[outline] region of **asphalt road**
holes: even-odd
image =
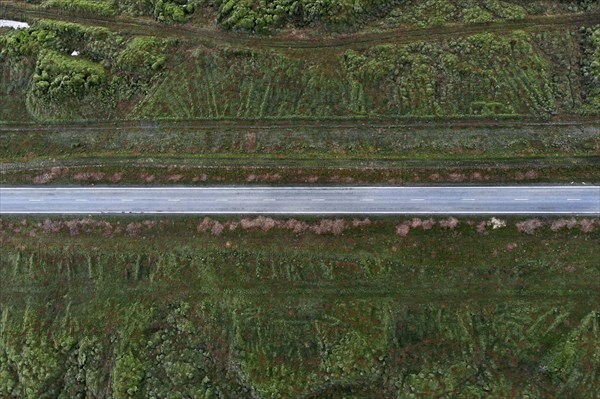
[[[377,214],[480,214],[492,215],[513,214],[551,214],[600,215],[600,186],[519,186],[515,187],[291,187],[282,188],[262,187],[236,187],[202,188],[180,187],[116,187],[56,188],[0,187],[0,214],[99,214],[103,213],[168,214]]]

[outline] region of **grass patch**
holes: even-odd
[[[104,0],[47,0],[42,4],[46,7],[63,9],[69,11],[80,12],[97,15],[106,16],[114,16],[116,13],[112,5],[112,2]]]
[[[588,372],[600,347],[597,335],[598,305],[594,282],[598,280],[598,232],[583,233],[577,228],[552,231],[553,219],[532,235],[516,231],[520,219],[507,219],[508,227],[487,230],[484,236],[462,218],[457,228],[416,229],[404,238],[395,235],[396,219],[375,219],[367,226],[347,228],[341,235],[252,230],[223,231],[220,236],[197,232],[198,218],[96,219],[89,221],[3,218],[1,272],[4,289],[0,293],[2,320],[0,324],[0,367],[24,375],[32,369],[44,371],[19,380],[10,372],[1,373],[3,394],[11,395],[109,392],[114,397],[161,397],[168,393],[251,397],[253,392],[264,396],[383,397],[391,392],[402,397],[411,392],[443,394],[457,375],[461,377],[453,389],[499,398],[510,392],[552,392],[583,397],[593,395],[596,375]]]
[[[389,117],[410,116],[414,117],[531,115],[548,117],[554,113],[579,113],[581,91],[575,86],[569,92],[559,77],[554,84],[553,78],[564,72],[564,67],[557,67],[553,74],[554,59],[538,49],[538,43],[563,43],[563,52],[553,56],[572,66],[576,60],[568,58],[564,49],[575,47],[574,38],[558,34],[536,36],[520,31],[507,35],[483,34],[440,42],[417,43],[410,45],[381,45],[365,51],[348,51],[342,54],[292,54],[285,56],[281,53],[238,50],[215,51],[199,47],[193,56],[178,60],[178,64],[146,99],[136,106],[135,115],[142,118],[154,118],[158,115],[170,119],[235,117],[288,117],[385,116]],[[577,79],[576,74],[569,77],[574,83]]]
[[[353,122],[311,121],[292,121],[285,123],[236,122],[230,125],[217,121],[188,121],[177,124],[165,123],[124,123],[114,126],[97,123],[66,126],[48,124],[43,126],[18,125],[5,127],[0,138],[0,159],[5,162],[54,158],[101,157],[110,154],[121,156],[180,156],[204,158],[230,156],[242,158],[350,159],[377,160],[485,159],[572,156],[594,156],[600,145],[600,129],[594,123],[558,124],[501,122],[489,127],[480,127],[477,122],[459,126],[428,126],[424,124],[397,124],[387,121],[360,121]]]
[[[390,125],[386,122],[379,126],[358,127],[352,122],[326,123],[298,122],[273,126],[266,123],[252,123],[248,125],[230,125],[220,122],[201,123],[190,121],[177,126],[167,123],[123,124],[117,127],[99,124],[64,127],[47,125],[41,129],[24,125],[6,127],[0,142],[0,159],[5,163],[0,181],[6,184],[28,184],[32,183],[69,184],[105,183],[118,184],[239,184],[258,183],[281,184],[340,184],[499,183],[515,181],[530,182],[598,182],[597,169],[598,130],[595,125],[502,124],[486,128],[470,126],[454,127],[415,125]]]
[[[89,28],[74,24],[43,21],[29,30],[9,33],[0,41],[4,54],[11,54],[15,59],[40,58],[48,49],[66,56],[76,49],[83,57],[102,64],[109,76],[107,88],[92,103],[96,103],[96,112],[111,119],[138,119],[273,118],[408,118],[497,118],[534,116],[548,119],[554,115],[570,115],[588,112],[583,95],[593,82],[582,87],[582,77],[579,34],[565,28],[541,33],[514,31],[510,33],[485,33],[462,37],[403,45],[399,44],[379,45],[365,50],[329,51],[244,49],[235,47],[196,46],[188,42],[177,43],[149,37],[124,38],[100,28]],[[73,113],[71,104],[66,101],[51,102],[41,98],[37,107],[29,109],[31,118],[72,120],[93,119],[92,112]]]

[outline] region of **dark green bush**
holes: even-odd
[[[115,4],[116,8],[123,12],[137,16],[153,16],[159,21],[168,23],[175,22],[184,22],[195,10],[200,1],[196,0],[115,0]]]
[[[59,8],[75,12],[81,12],[105,16],[111,16],[115,15],[115,10],[111,1],[101,0],[47,0],[44,4],[45,6]]]
[[[129,42],[126,47],[119,55],[117,61],[117,66],[121,71],[125,71],[145,77],[152,74],[156,71],[163,69],[167,59],[166,50],[168,46],[168,42],[154,37],[136,37]]]
[[[397,0],[265,0],[217,0],[218,12],[218,21],[225,29],[235,29],[259,32],[267,32],[271,29],[281,27],[288,23],[293,23],[297,25],[304,25],[314,23],[320,23],[330,27],[347,28],[361,19],[375,12],[380,8],[394,4]]]
[[[82,58],[65,56],[50,50],[44,50],[40,53],[33,78],[33,93],[36,97],[43,98],[53,101],[59,101],[67,97],[81,97],[87,92],[107,81],[108,76],[106,70],[99,64]]]
[[[600,112],[600,24],[592,28],[585,29],[583,43],[584,52],[582,72],[584,81],[587,91],[585,94],[587,98],[587,111],[594,113]]]

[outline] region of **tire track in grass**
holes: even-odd
[[[132,34],[183,38],[191,42],[216,42],[260,48],[304,49],[353,48],[363,48],[385,43],[406,44],[425,40],[429,41],[459,36],[468,36],[480,33],[493,33],[508,32],[516,30],[547,29],[558,26],[571,25],[577,26],[600,23],[600,12],[545,16],[534,16],[514,21],[499,21],[466,25],[462,24],[453,24],[437,27],[398,29],[383,32],[350,34],[342,37],[318,37],[306,39],[291,39],[280,36],[263,36],[238,34],[221,30],[205,28],[188,24],[169,26],[157,22],[149,18],[120,16],[114,17],[101,17],[53,9],[47,9],[37,6],[19,3],[18,5],[11,1],[0,1],[0,18],[19,19],[46,18],[102,26],[118,31],[128,32]]]

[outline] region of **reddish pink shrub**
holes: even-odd
[[[205,217],[202,222],[198,223],[197,226],[197,231],[200,232],[205,232],[211,229],[214,223],[215,222],[211,219],[207,217]]]
[[[323,219],[318,223],[311,226],[311,230],[315,233],[320,235],[325,234],[331,233],[335,235],[340,235],[345,230],[346,226],[346,222],[342,219],[330,220],[332,219]]]
[[[146,220],[141,223],[148,229],[153,229],[156,225],[156,221]]]
[[[530,180],[532,180],[538,178],[539,175],[537,171],[533,170],[530,170],[525,173],[525,179]]]
[[[294,219],[290,219],[285,222],[283,226],[287,229],[292,231],[297,234],[305,231],[309,229],[309,227],[308,223]]]
[[[211,231],[213,235],[218,236],[221,234],[224,229],[224,225],[217,221],[215,221],[212,226]]]
[[[107,223],[104,228],[103,236],[106,238],[108,238],[112,236],[113,232],[113,228],[111,224],[109,223]]]
[[[48,219],[47,219],[43,221],[42,227],[45,233],[55,233],[59,232],[61,228],[61,224],[60,222],[52,221]]]
[[[590,219],[583,219],[579,221],[579,226],[580,230],[584,233],[589,233],[593,231],[597,223],[598,222]]]
[[[267,217],[259,216],[256,220],[261,230],[265,231],[265,232],[270,230],[276,227],[276,223],[274,219]]]
[[[423,221],[421,226],[423,229],[424,230],[430,230],[436,223],[437,222],[433,219],[431,218]]]
[[[452,173],[448,175],[448,180],[452,182],[463,182],[466,178],[467,177],[463,174],[457,173]]]
[[[80,233],[80,224],[75,220],[70,220],[65,222],[65,224],[69,230],[70,237],[71,236],[78,236]]]
[[[195,176],[192,180],[193,182],[197,182],[201,181],[203,182],[207,181],[208,177],[206,174],[202,174],[198,176]]]
[[[247,176],[246,181],[249,182],[276,182],[281,180],[281,175],[277,173],[274,174],[268,173],[260,175],[251,174]]]
[[[408,236],[410,230],[410,226],[407,224],[403,223],[396,226],[396,234],[400,236],[400,237],[404,237]]]
[[[37,176],[33,177],[33,182],[36,184],[45,184],[59,177],[68,172],[68,168],[52,167],[49,171]]]
[[[155,180],[155,176],[147,173],[143,173],[139,175],[140,179],[147,183],[151,183]]]
[[[564,228],[566,228],[571,229],[577,225],[577,221],[574,219],[559,219],[554,221],[553,221],[551,225],[551,230],[555,232]]]
[[[257,227],[255,221],[256,220],[247,219],[243,219],[240,221],[240,225],[243,230],[248,230],[253,229]]]
[[[235,221],[230,221],[232,222],[227,222],[226,225],[230,231],[233,231],[237,229],[239,225],[239,222]]]
[[[479,172],[473,172],[471,176],[471,179],[477,181],[482,181],[484,179],[483,175]]]
[[[410,227],[414,229],[417,228],[421,227],[423,223],[421,219],[419,218],[413,218],[410,222]]]
[[[481,221],[480,223],[476,225],[476,231],[481,234],[487,234],[487,228],[486,230],[488,223],[485,221]]]
[[[366,218],[362,220],[358,219],[353,219],[352,223],[352,227],[361,227],[371,225],[372,222],[371,222],[369,218]]]
[[[531,235],[535,233],[535,231],[544,226],[544,224],[541,220],[537,219],[529,219],[524,221],[516,223],[516,227],[519,232],[522,232]]]
[[[121,181],[123,176],[123,174],[122,172],[119,172],[115,173],[111,176],[110,181],[113,183],[117,183]]]
[[[508,245],[507,243],[506,250],[509,252],[511,252],[518,247],[517,243],[509,243]]]
[[[439,221],[440,228],[441,227],[445,229],[455,229],[459,224],[459,220],[453,217],[450,217],[450,218],[443,220]]]
[[[73,178],[78,181],[99,181],[105,178],[105,173],[101,172],[81,172],[74,175]]]
[[[140,235],[142,224],[138,222],[132,222],[128,224],[127,223],[126,230],[125,228],[127,234],[132,237],[137,237]]]
[[[181,174],[177,174],[175,175],[171,175],[167,177],[167,180],[170,182],[177,182],[181,181],[184,177],[185,176]]]

